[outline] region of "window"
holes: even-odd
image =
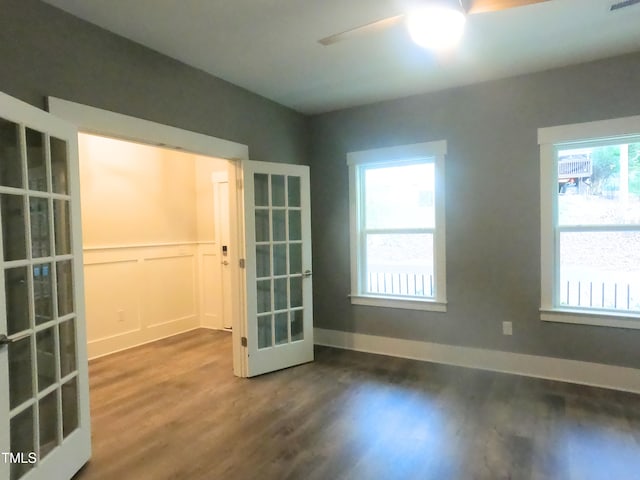
[[[542,292],[542,319],[546,320],[634,328],[640,328],[640,116],[621,119],[540,129],[541,164]]]
[[[446,141],[439,141],[348,153],[347,161],[349,167],[350,191],[352,304],[439,311],[446,311],[444,198],[443,183]]]

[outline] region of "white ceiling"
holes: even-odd
[[[413,45],[402,23],[386,31],[350,39],[327,47],[316,42],[321,38],[385,17],[407,12],[408,0],[44,0],[49,3],[97,25],[303,113],[314,113],[558,67],[640,50],[640,4],[611,13],[608,8],[615,0],[559,0],[497,12],[469,16],[461,45],[452,54],[437,56]]]

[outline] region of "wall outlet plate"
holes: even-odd
[[[502,321],[502,329],[503,335],[512,335],[513,333],[513,327],[512,322],[508,321],[504,321],[503,323]]]

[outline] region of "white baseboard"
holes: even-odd
[[[631,392],[640,394],[640,369],[540,356],[433,343],[314,328],[314,344],[371,353],[492,371],[507,373]]]

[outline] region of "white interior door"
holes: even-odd
[[[232,245],[230,231],[229,200],[230,196],[228,176],[225,174],[214,177],[214,189],[216,210],[216,228],[221,259],[221,289],[222,293],[221,304],[222,326],[226,329],[232,329],[232,265],[230,259],[230,251],[238,246]]]
[[[246,356],[246,376],[253,376],[312,361],[313,349],[310,204],[309,168],[305,166],[278,164],[264,162],[242,161],[242,170],[244,197],[245,245],[246,255],[246,310],[245,314]]]
[[[84,312],[77,148],[77,132],[75,128],[36,108],[0,93],[0,303],[0,480],[69,479],[89,458],[91,450],[87,361]]]

